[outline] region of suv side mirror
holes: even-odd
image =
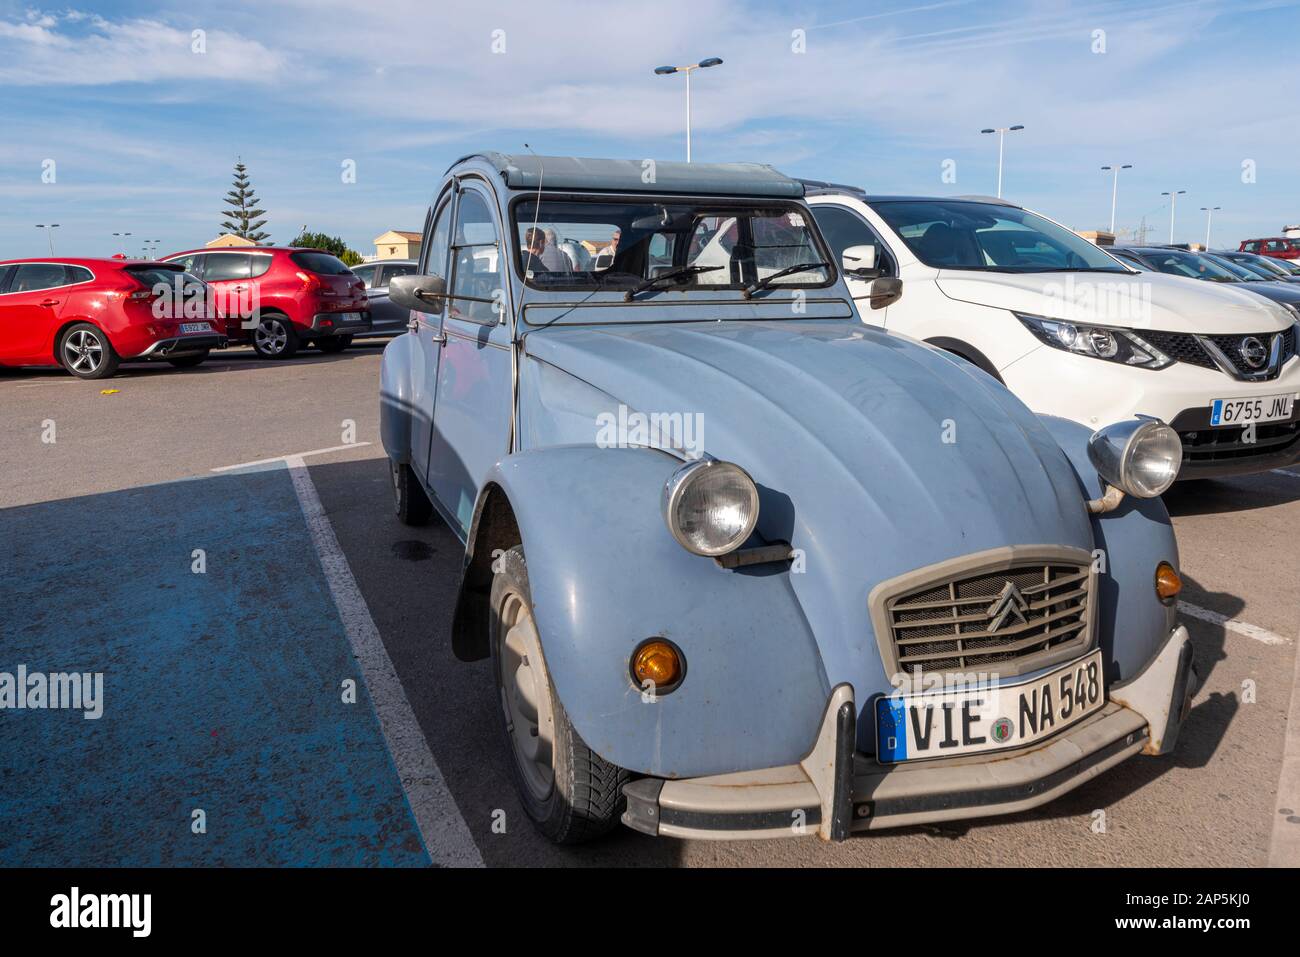
[[[848,277],[860,280],[869,280],[878,278],[881,274],[876,261],[876,247],[872,245],[856,245],[845,248],[841,256],[841,262],[843,270]]]
[[[446,299],[446,281],[436,274],[422,275],[413,274],[391,277],[388,287],[390,301],[400,307],[426,313],[439,313],[443,311]]]
[[[897,301],[901,298],[903,290],[903,283],[901,279],[896,277],[878,277],[874,283],[870,296],[868,297],[870,305],[873,310],[884,308]]]

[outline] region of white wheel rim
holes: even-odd
[[[65,363],[71,371],[85,373],[93,373],[99,369],[103,360],[103,345],[97,335],[88,330],[82,329],[72,333],[64,342]]]
[[[535,624],[528,608],[519,595],[512,592],[507,595],[500,610],[500,697],[517,764],[527,787],[536,799],[544,800],[554,787],[554,723],[548,677]]]

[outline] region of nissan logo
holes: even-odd
[[[1268,350],[1258,337],[1248,336],[1242,339],[1239,345],[1239,354],[1248,367],[1257,370],[1263,368],[1268,360]]]

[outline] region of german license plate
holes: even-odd
[[[1295,394],[1284,394],[1250,398],[1218,399],[1214,400],[1211,407],[1211,427],[1221,427],[1248,424],[1254,422],[1265,422],[1291,419],[1293,409]]]
[[[1076,723],[1100,709],[1105,703],[1101,654],[1099,650],[1034,679],[1013,683],[977,682],[913,694],[893,694],[876,700],[877,758],[882,764],[920,759],[946,757],[1020,747],[1048,737]]]
[[[205,322],[194,322],[190,323],[181,323],[180,330],[181,334],[203,333],[207,333],[212,331],[209,323]]]

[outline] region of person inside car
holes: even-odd
[[[539,270],[550,272],[571,272],[566,256],[557,248],[548,244],[546,234],[541,228],[533,227],[528,229],[525,235],[527,257],[525,263],[526,272]]]

